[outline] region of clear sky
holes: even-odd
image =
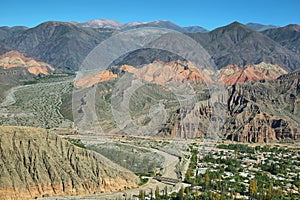
[[[0,26],[8,26],[23,25],[33,27],[45,21],[55,20],[56,21],[77,21],[82,22],[93,19],[99,19],[104,18],[116,20],[123,23],[138,21],[169,20],[181,26],[199,25],[211,30],[217,27],[229,24],[234,21],[238,21],[242,23],[252,22],[282,26],[293,23],[300,24],[300,0],[206,0],[125,0],[121,1],[115,0],[74,0],[70,1],[62,0],[1,0],[0,5]]]

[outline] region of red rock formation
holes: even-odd
[[[126,72],[133,73],[136,78],[159,84],[163,84],[167,82],[173,81],[178,82],[184,82],[191,81],[195,83],[204,82],[211,83],[212,81],[209,75],[210,71],[201,71],[195,67],[192,63],[186,63],[179,61],[174,61],[165,63],[158,61],[149,64],[141,68],[135,68],[132,66],[127,65],[123,65],[119,68],[119,72]],[[99,72],[86,76],[75,82],[75,86],[80,87],[89,87],[100,82],[104,82],[115,78],[119,75],[107,70],[103,71]]]
[[[238,83],[242,83],[250,81],[269,80],[273,80],[277,78],[282,75],[287,74],[288,72],[277,65],[267,64],[265,63],[261,63],[257,65],[251,65],[247,66],[244,68],[242,68],[236,65],[229,65],[219,70],[220,74],[221,81],[226,85],[232,85]]]
[[[55,70],[54,67],[46,63],[35,60],[34,58],[26,57],[24,55],[17,51],[10,51],[4,54],[5,55],[0,56],[0,67],[4,67],[2,68],[7,69],[18,67],[28,68],[26,69],[32,74],[37,75],[42,74],[47,75]]]
[[[86,88],[90,87],[97,83],[102,82],[108,81],[112,79],[117,78],[117,74],[115,74],[108,70],[106,70],[99,72],[95,73],[85,76],[82,78],[76,81],[75,81],[74,85],[77,87]]]

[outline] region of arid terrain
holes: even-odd
[[[300,58],[299,53],[300,25],[292,24],[282,27],[270,25],[232,23],[209,31],[200,26],[182,27],[169,21],[135,22],[125,24],[112,20],[101,19],[84,22],[69,22],[47,21],[32,28],[24,27],[0,27],[0,199],[185,199],[300,199],[300,178],[299,145],[300,139]]]

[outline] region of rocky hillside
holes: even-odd
[[[3,54],[5,55],[0,56],[0,67],[7,69],[15,68],[19,67],[24,68],[30,73],[34,75],[47,75],[51,73],[55,70],[54,67],[46,63],[38,61],[33,58],[30,58],[26,57],[22,54],[17,51],[10,51]]]
[[[24,127],[0,127],[0,199],[32,199],[44,196],[69,195],[83,195],[96,193],[117,191],[137,186],[138,179],[134,174],[119,167],[98,154],[78,147],[61,138],[54,133],[48,132],[43,129],[39,129]]]
[[[11,50],[10,48],[5,45],[0,43],[0,55],[2,55],[7,52]]]
[[[294,70],[299,68],[300,64],[300,55],[284,47],[267,36],[259,32],[253,30],[244,25],[237,22],[235,22],[226,26],[218,28],[208,33],[204,33],[190,34],[191,37],[197,41],[209,52],[217,66],[220,68],[229,65],[235,64],[242,66],[257,64],[262,62],[280,65],[288,70]]]
[[[122,65],[116,68],[114,67],[109,70],[106,70],[83,77],[75,82],[75,86],[80,87],[90,87],[96,83],[103,82],[117,78],[125,72],[129,72],[133,74],[136,78],[145,80],[149,82],[156,83],[162,85],[168,82],[173,82],[171,81],[182,83],[187,81],[191,81],[195,83],[205,82],[210,83],[212,82],[208,74],[203,73],[195,67],[192,63],[188,62],[180,61],[163,62],[159,61],[155,61],[155,62],[145,65],[141,68],[136,68],[132,66],[128,65]]]
[[[233,85],[237,83],[242,83],[254,81],[267,80],[273,80],[277,78],[282,75],[289,73],[278,65],[267,64],[262,62],[262,63],[255,65],[248,65],[244,67],[242,67],[235,65],[231,65],[224,67],[219,70],[220,76],[220,80],[226,85]]]
[[[273,29],[271,29],[261,32],[265,35],[269,37],[275,41],[279,43],[283,46],[292,51],[299,54],[300,52],[300,26],[295,24],[292,24],[284,27]]]
[[[148,61],[143,60],[146,64],[136,67],[130,65],[124,64],[120,66],[111,66],[109,70],[105,70],[83,77],[75,82],[75,86],[86,88],[96,84],[96,83],[103,82],[114,79],[118,77],[125,72],[129,72],[134,74],[136,78],[145,80],[149,82],[156,83],[161,85],[171,81],[180,82],[192,81],[194,83],[211,83],[212,81],[210,77],[212,71],[208,70],[202,71],[200,70],[190,62],[180,60],[167,62],[155,61],[152,63],[148,63]],[[261,63],[256,65],[248,65],[244,68],[236,65],[231,65],[224,67],[217,71],[219,74],[221,83],[227,86],[245,82],[265,80],[274,80],[280,76],[289,73],[279,66],[265,63]],[[135,62],[130,53],[129,58],[124,58],[125,63]],[[135,52],[139,55],[144,52],[141,51]]]
[[[10,37],[13,35],[20,33],[28,29],[28,27],[21,26],[17,26],[11,27],[3,26],[1,27],[0,28],[0,40]]]
[[[102,41],[111,35],[112,32],[104,31],[105,32],[100,32],[94,29],[89,28],[79,27],[71,23],[55,22],[45,22],[36,27],[26,30],[19,34],[16,34],[3,40],[3,43],[13,49],[30,56],[35,57],[54,66],[63,70],[77,70],[85,57],[88,53]]]
[[[300,64],[300,57],[298,51],[299,30],[298,25],[290,25],[285,27],[270,29],[259,32],[247,26],[237,22],[221,27],[209,32],[197,26],[189,27],[181,27],[169,21],[158,20],[151,22],[134,22],[126,24],[121,24],[113,20],[94,20],[83,23],[47,22],[41,24],[33,28],[19,27],[0,27],[0,43],[5,45],[13,50],[17,50],[31,57],[35,57],[42,61],[50,64],[63,71],[77,70],[88,53],[104,40],[108,38],[114,33],[128,29],[150,27],[165,28],[178,31],[187,34],[197,41],[207,50],[215,64],[220,68],[229,65],[238,65],[242,67],[263,62],[271,64],[277,64],[286,69],[292,71],[299,68]],[[149,61],[154,62],[153,55],[157,54],[157,50],[148,50],[143,52],[130,52],[134,58],[139,53],[139,57],[133,62],[140,63]],[[157,56],[164,61],[171,61],[174,55],[167,55],[165,51],[162,55]],[[162,38],[159,42],[163,46],[169,40]],[[122,60],[118,59],[117,63],[122,63]]]
[[[256,65],[249,65],[243,68],[236,65],[229,66],[222,68],[217,72],[220,74],[220,79],[226,86],[226,100],[223,108],[226,113],[224,126],[221,133],[226,139],[245,142],[261,142],[298,139],[299,135],[299,131],[300,114],[298,113],[299,80],[299,73],[289,74],[279,66],[263,63]],[[174,137],[204,137],[212,116],[212,109],[210,96],[206,84],[211,82],[210,76],[195,69],[190,63],[181,61],[173,61],[168,63],[156,62],[145,65],[141,68],[137,68],[127,65],[122,65],[113,73],[108,70],[102,71],[96,77],[94,74],[78,80],[75,85],[79,87],[90,87],[98,82],[99,95],[105,95],[96,99],[106,99],[106,101],[97,103],[99,105],[100,121],[110,122],[113,117],[108,112],[111,107],[104,107],[110,100],[111,92],[114,85],[106,81],[115,79],[117,82],[119,77],[124,72],[131,72],[136,78],[145,80],[150,83],[156,83],[156,87],[148,86],[138,91],[131,97],[132,109],[132,115],[139,121],[145,122],[147,110],[153,102],[158,102],[162,97],[166,103],[168,118],[165,124],[156,134]],[[176,103],[176,97],[172,97],[169,91],[159,87],[171,81],[182,83],[190,81],[197,92],[198,101],[193,108],[183,115],[180,114],[180,109]],[[190,123],[185,123],[196,116],[199,118],[199,126],[191,131]]]
[[[300,98],[299,93],[300,84],[299,83],[300,78],[299,71],[292,74],[284,75],[275,80],[262,82],[251,82],[234,85],[228,88],[228,96],[227,111],[228,113],[226,122],[223,131],[223,133],[227,139],[245,142],[265,142],[281,140],[297,140],[300,136],[300,114],[299,110],[300,106],[299,101]]]
[[[259,31],[264,31],[270,29],[279,28],[278,26],[272,25],[267,25],[256,23],[249,23],[245,24],[245,25],[254,30]]]

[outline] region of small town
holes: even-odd
[[[190,183],[191,187],[185,189],[186,195],[191,194],[198,199],[299,199],[300,173],[300,167],[299,148],[286,147],[278,145],[252,146],[244,144],[219,144],[215,148],[201,152],[194,146],[190,147],[191,155],[191,161],[185,178],[185,182]]]

